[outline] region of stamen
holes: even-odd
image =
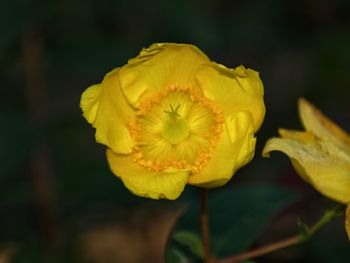
[[[130,119],[128,125],[129,131],[135,140],[137,145],[133,150],[133,161],[149,170],[158,171],[163,171],[172,168],[188,170],[194,173],[200,172],[209,162],[213,155],[216,146],[219,140],[224,120],[221,110],[210,100],[202,96],[192,87],[188,86],[171,85],[155,95],[142,101],[139,110],[134,118]],[[176,104],[168,103],[169,110],[162,110],[168,115],[166,119],[159,118],[163,120],[163,127],[158,135],[152,133],[151,140],[163,140],[171,145],[170,149],[169,156],[165,155],[162,149],[158,151],[164,157],[156,157],[149,160],[148,154],[145,150],[146,145],[155,145],[157,142],[144,141],[146,135],[141,133],[147,128],[152,126],[141,126],[144,125],[155,125],[153,123],[140,125],[140,121],[154,115],[155,110],[160,107],[170,94],[178,94],[181,101],[181,96],[185,96],[189,102],[202,108],[204,112],[210,112],[212,115],[210,122],[211,127],[204,133],[201,136],[206,143],[202,144],[195,141],[191,141],[191,131],[189,128],[187,119],[179,114],[180,104]],[[193,154],[191,149],[190,153],[178,151],[179,147],[185,140],[187,144],[195,143],[194,149],[199,148],[195,156],[190,161],[187,156]]]

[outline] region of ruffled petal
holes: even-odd
[[[254,131],[257,131],[261,125],[265,114],[265,108],[263,100],[263,85],[259,77],[258,73],[250,69],[246,69],[242,66],[240,66],[235,69],[229,69],[222,65],[213,63],[202,67],[197,74],[197,80],[206,97],[216,102],[216,104],[220,106],[226,117],[237,111],[248,111],[252,114],[254,122]]]
[[[348,238],[350,241],[350,205],[348,205],[346,210],[345,217],[345,226]]]
[[[305,99],[301,98],[298,102],[299,110],[299,114],[304,127],[308,131],[312,131],[316,135],[321,138],[331,140],[336,143],[340,146],[344,147],[348,147],[350,152],[350,137],[347,133],[328,118],[324,115],[315,107]]]
[[[126,100],[121,91],[118,76],[119,70],[115,68],[112,72],[108,73],[101,84],[90,86],[82,95],[80,105],[83,111],[83,115],[96,129],[95,137],[98,142],[106,145],[114,151],[114,152],[127,154],[131,152],[134,145],[133,139],[131,137],[127,128],[127,124],[129,117],[133,114],[133,110]]]
[[[100,103],[100,97],[102,88],[100,84],[96,84],[91,86],[83,92],[82,96],[81,97],[80,106],[83,111],[83,115],[90,124],[92,124],[95,122]]]
[[[162,43],[160,44],[154,44],[147,48],[143,49],[137,57],[129,60],[128,64],[121,68],[120,73],[120,80],[122,89],[125,96],[130,104],[137,108],[139,104],[141,97],[149,95],[154,92],[159,91],[167,86],[175,84],[182,85],[192,85],[195,83],[194,76],[200,65],[210,62],[206,55],[201,52],[197,47],[187,44],[182,44]]]
[[[280,151],[288,155],[291,160],[293,165],[300,176],[313,186],[317,190],[324,195],[330,198],[343,203],[350,203],[350,156],[334,143],[313,138],[306,139],[309,135],[304,136],[299,133],[283,130],[283,138],[272,138],[268,140],[263,150],[263,156],[268,157],[271,151]]]
[[[253,121],[250,112],[239,112],[231,115],[227,118],[225,128],[221,135],[221,137],[214,151],[212,158],[207,165],[201,171],[190,176],[189,181],[190,184],[204,187],[216,187],[224,185],[234,174],[237,170],[249,162],[253,158],[256,140],[254,137]]]
[[[137,195],[154,199],[162,199],[164,198],[172,200],[176,199],[183,191],[188,179],[189,172],[183,171],[156,172],[148,170],[132,161],[132,157],[115,153],[110,150],[107,150],[107,158],[112,171],[116,175],[120,177],[126,187],[133,193]]]

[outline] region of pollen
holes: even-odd
[[[209,162],[211,158],[222,133],[224,120],[222,112],[218,106],[210,100],[204,97],[194,88],[190,86],[171,85],[150,97],[142,100],[136,115],[129,119],[128,128],[130,135],[134,138],[136,145],[133,149],[133,161],[147,169],[159,172],[170,169],[186,170],[196,173],[200,172]]]

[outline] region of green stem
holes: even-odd
[[[334,218],[340,215],[344,209],[344,205],[340,204],[333,208],[325,211],[320,219],[311,227],[310,227],[306,233],[301,234],[302,238],[302,241],[306,241],[310,238],[317,232],[325,225],[331,221]]]
[[[331,221],[335,217],[339,216],[344,209],[344,205],[338,205],[330,210],[326,210],[319,220],[311,227],[304,226],[303,233],[269,244],[253,250],[236,255],[230,257],[225,259],[220,260],[219,263],[236,263],[244,260],[248,260],[254,258],[268,254],[275,251],[296,245],[303,243],[309,239],[325,225]]]

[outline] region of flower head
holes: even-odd
[[[316,108],[304,99],[299,99],[299,114],[303,125],[306,131],[295,131],[280,129],[279,132],[281,138],[272,138],[267,141],[262,154],[268,158],[270,151],[280,151],[288,155],[294,167],[300,176],[322,194],[334,200],[345,204],[350,204],[350,137],[347,133],[325,116]],[[346,228],[350,239],[350,205],[349,205],[346,214]]]
[[[174,199],[178,197],[187,183],[204,187],[214,187],[223,185],[231,178],[235,171],[250,161],[254,155],[255,139],[254,134],[262,123],[265,112],[263,100],[263,86],[257,72],[240,66],[234,69],[230,69],[210,61],[199,49],[192,45],[163,43],[165,44],[155,44],[141,51],[137,57],[129,60],[128,64],[107,74],[101,83],[90,87],[81,96],[81,106],[84,116],[96,129],[96,140],[108,147],[107,158],[111,169],[134,194],[157,199],[161,198]]]

